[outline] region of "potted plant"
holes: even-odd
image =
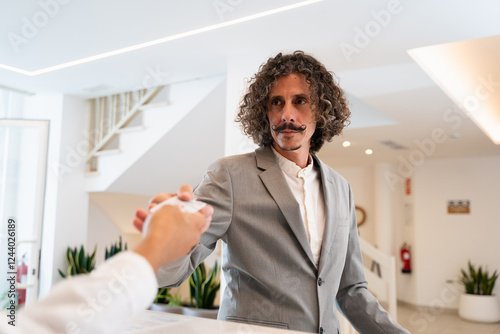
[[[59,268],[58,270],[61,277],[65,278],[68,276],[74,276],[74,275],[90,273],[94,269],[95,265],[95,255],[97,247],[96,245],[92,254],[87,254],[84,249],[82,244],[79,251],[76,247],[73,249],[68,246],[66,256],[68,263],[68,267],[65,275]]]
[[[460,297],[459,310],[460,317],[469,320],[481,322],[495,322],[500,321],[500,307],[496,296],[492,294],[498,275],[496,269],[491,276],[490,276],[487,270],[484,269],[480,266],[476,269],[469,260],[468,265],[468,271],[462,269],[461,272],[462,275],[459,280],[465,288],[465,294]]]
[[[170,294],[170,288],[163,287],[158,289],[157,295],[153,303],[150,308],[150,310],[155,311],[172,313],[177,314],[183,314],[183,308],[182,304],[183,304],[181,296],[177,294],[174,295]]]
[[[126,242],[123,248],[122,239],[120,235],[119,237],[119,242],[113,243],[108,251],[108,248],[106,246],[105,251],[105,260],[121,252],[122,251],[126,251],[128,247]]]
[[[220,287],[220,267],[216,261],[214,265],[207,274],[207,271],[204,262],[200,264],[189,278],[190,298],[190,307],[184,309],[184,314],[187,315],[202,317],[206,318],[217,319],[218,306],[214,306],[215,299]]]
[[[220,267],[216,261],[214,265],[207,274],[206,265],[202,262],[188,279],[190,295],[190,303],[183,303],[181,295],[171,295],[168,288],[159,288],[157,296],[150,309],[154,311],[159,311],[213,319],[217,319],[218,306],[214,306],[215,300],[217,293],[220,289]]]

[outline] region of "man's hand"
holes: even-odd
[[[181,211],[179,207],[170,205],[166,205],[153,214],[150,219],[148,230],[145,237],[134,251],[144,256],[151,264],[155,272],[162,266],[166,264],[174,261],[184,255],[188,254],[193,247],[199,242],[200,235],[208,229],[213,213],[213,208],[207,205],[196,213],[186,213]],[[148,213],[145,210],[138,209],[134,221],[134,225],[141,231]],[[192,188],[188,185],[183,185],[177,194],[180,199],[189,201],[193,199]],[[153,198],[149,207],[150,209],[157,204],[171,197],[176,196],[175,194],[159,194]]]
[[[158,194],[151,200],[147,210],[150,210],[158,204],[172,197],[176,196],[180,199],[184,201],[189,201],[194,199],[192,187],[189,185],[183,185],[178,190],[177,194],[171,193],[166,193]],[[134,226],[140,231],[142,231],[143,226],[147,216],[148,216],[148,212],[142,209],[138,209],[136,212],[136,215],[133,222]],[[210,222],[213,210],[210,206],[207,206],[198,211],[201,213],[207,218],[207,229]]]

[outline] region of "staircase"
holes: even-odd
[[[160,87],[155,90],[137,92],[138,97],[127,113],[134,116],[117,122],[118,126],[113,131],[92,131],[99,134],[101,141],[94,145],[88,157],[88,171],[86,177],[86,191],[91,192],[118,192],[151,195],[158,192],[173,191],[182,183],[198,183],[207,165],[217,158],[222,157],[224,149],[225,108],[225,76],[214,76],[206,78]],[[112,96],[108,100],[113,101],[120,98]]]

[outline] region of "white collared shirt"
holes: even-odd
[[[318,265],[319,261],[326,219],[325,214],[325,205],[319,172],[314,166],[314,161],[309,154],[308,164],[305,168],[301,168],[293,162],[284,157],[280,154],[271,146],[291,191],[299,205],[302,218],[316,265]]]

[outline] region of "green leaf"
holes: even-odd
[[[67,249],[66,257],[69,264],[70,260],[70,257],[72,253],[71,254],[71,249],[69,246]]]
[[[75,259],[75,255],[76,251],[71,253],[68,261],[69,263],[69,267],[76,268]]]
[[[66,278],[66,276],[59,268],[58,271],[60,275],[62,278]]]
[[[460,277],[459,282],[463,284],[467,294],[491,295],[497,279],[498,278],[497,269],[490,277],[489,271],[481,266],[476,269],[469,260],[468,263],[468,274],[465,270],[461,269],[462,276]]]
[[[202,261],[189,278],[190,290],[190,295],[191,305],[198,308],[213,308],[213,306],[217,292],[220,288],[220,267],[217,262],[213,266],[208,273],[204,264]]]
[[[93,253],[92,253],[88,262],[87,271],[90,272],[95,268],[95,254],[96,256],[97,244],[94,248]]]
[[[80,250],[77,255],[77,257],[75,260],[75,264],[77,272],[79,272],[79,273],[83,271],[84,267],[82,267],[83,259],[85,255],[84,253],[83,244],[80,248]]]

